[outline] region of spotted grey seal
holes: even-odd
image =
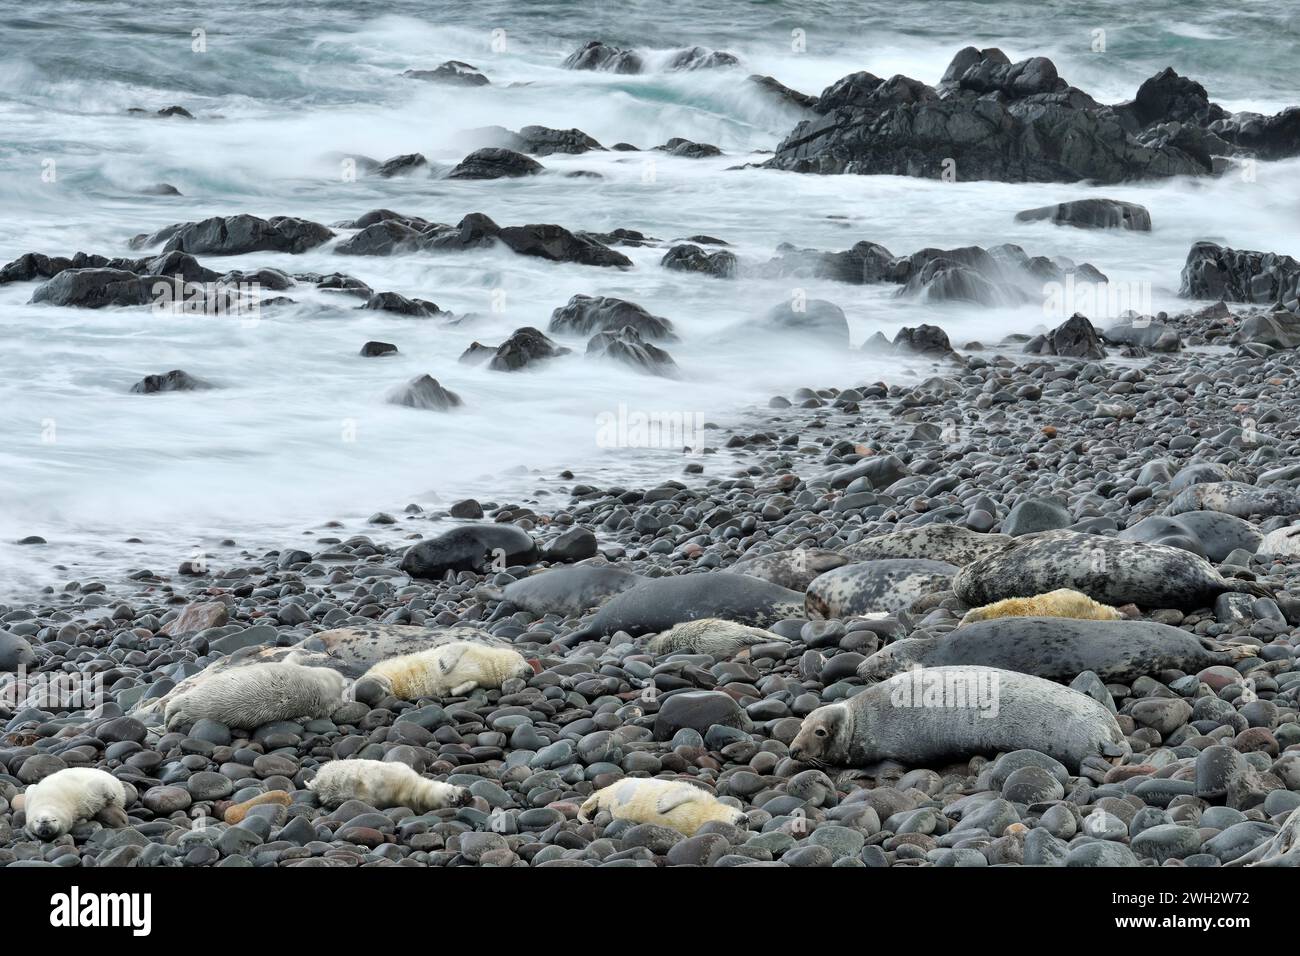
[[[1140,676],[1171,668],[1192,673],[1213,665],[1231,665],[1256,653],[1253,647],[1221,644],[1173,626],[1147,621],[1103,621],[1048,617],[1009,617],[970,624],[931,639],[902,639],[881,649],[858,665],[858,677],[873,681],[887,678],[912,666],[977,665],[1000,668],[1058,681],[1068,681],[1085,671],[1094,671],[1103,681],[1127,683]]]
[[[481,588],[482,595],[504,602],[493,615],[493,619],[520,608],[536,615],[555,613],[567,616],[577,615],[601,605],[611,597],[634,586],[644,578],[607,564],[583,564],[545,570],[510,583],[502,589]]]
[[[1115,605],[1133,603],[1143,607],[1191,610],[1209,605],[1218,594],[1228,591],[1268,597],[1272,593],[1260,584],[1222,576],[1207,560],[1177,548],[1058,529],[1021,537],[997,553],[967,565],[953,579],[953,590],[967,605],[978,606],[1013,597],[1027,597],[1060,588],[1075,589],[1100,602]]]
[[[792,590],[804,591],[817,575],[852,562],[852,558],[830,550],[813,548],[795,548],[790,550],[757,555],[745,555],[726,570],[735,573],[741,573],[764,580]]]
[[[586,624],[560,639],[560,643],[570,646],[584,640],[591,640],[622,630],[633,636],[665,630],[680,622],[713,617],[764,627],[784,618],[803,616],[804,594],[747,575],[716,571],[683,574],[646,579],[611,599]]]
[[[996,668],[969,666],[917,668],[873,685],[846,700],[815,709],[805,719],[789,750],[792,759],[818,767],[840,766],[861,767],[892,759],[909,766],[933,766],[934,762],[1025,749],[1036,750],[1058,759],[1075,773],[1086,758],[1123,756],[1131,750],[1113,715],[1105,707],[1083,693],[1045,679]]]
[[[1241,549],[1254,553],[1261,540],[1260,532],[1251,523],[1233,515],[1215,511],[1186,511],[1175,517],[1161,516],[1148,516],[1118,533],[1121,539],[1162,544],[1180,548],[1215,562],[1221,561],[1234,550]]]
[[[1234,480],[1193,484],[1177,495],[1166,507],[1165,515],[1173,516],[1192,511],[1213,511],[1245,519],[1255,514],[1264,517],[1300,515],[1300,497],[1294,489],[1282,487],[1262,487]]]
[[[957,525],[933,523],[894,531],[869,537],[840,549],[840,553],[858,562],[891,558],[926,559],[945,562],[959,567],[997,552],[1014,539],[1009,535],[977,532]]]
[[[808,586],[805,599],[805,612],[809,618],[839,618],[876,613],[892,614],[906,609],[925,595],[948,588],[959,568],[945,562],[917,559],[881,559],[852,564],[823,573]]]

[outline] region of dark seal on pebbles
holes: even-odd
[[[840,549],[840,553],[857,562],[891,558],[926,559],[962,566],[997,552],[1013,540],[1009,535],[977,532],[957,525],[929,524],[873,536]]]
[[[1253,647],[1222,644],[1165,624],[1142,621],[1098,621],[1049,617],[1010,617],[970,624],[933,639],[906,639],[890,644],[862,662],[857,669],[858,676],[873,681],[887,678],[914,666],[977,665],[1000,668],[1058,681],[1068,681],[1085,671],[1092,671],[1105,682],[1128,683],[1145,674],[1174,669],[1192,674],[1208,666],[1232,664],[1257,652]]]
[[[805,719],[789,750],[792,759],[818,767],[867,767],[890,759],[911,767],[933,766],[937,762],[1018,750],[1034,750],[1055,758],[1076,773],[1085,758],[1122,756],[1131,750],[1114,716],[1106,708],[1082,693],[1041,678],[994,668],[958,666],[916,669],[874,685],[847,700],[815,709]]]
[[[409,549],[399,565],[401,570],[415,577],[438,580],[448,571],[468,571],[481,572],[486,568],[496,566],[500,571],[510,564],[531,563],[537,559],[538,553],[535,540],[520,528],[498,524],[472,524],[453,529],[435,538],[416,544]]]
[[[939,561],[912,559],[884,559],[849,565],[822,574],[807,587],[804,612],[811,618],[841,618],[870,614],[892,614],[909,608],[922,597],[948,588],[958,568],[954,565]]]
[[[679,623],[702,618],[717,618],[764,627],[784,618],[803,616],[804,594],[744,575],[722,572],[687,574],[648,579],[614,597],[597,612],[589,623],[563,638],[562,643],[569,646],[584,640],[592,640],[622,630],[633,636],[666,630]]]
[[[967,605],[980,606],[1013,597],[1027,597],[1061,588],[1071,588],[1102,602],[1116,606],[1131,603],[1150,608],[1177,608],[1187,611],[1211,605],[1219,593],[1236,592],[1258,596],[1271,596],[1267,588],[1253,582],[1223,577],[1208,561],[1179,548],[1062,530],[1021,537],[997,553],[966,566],[953,579],[953,590]]]

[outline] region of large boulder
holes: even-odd
[[[280,216],[264,219],[245,214],[224,217],[216,216],[200,221],[169,226],[151,236],[137,237],[132,243],[145,248],[165,241],[163,252],[181,251],[194,255],[240,255],[252,252],[280,252],[297,254],[319,246],[334,236],[333,232],[322,224],[292,217]]]
[[[643,341],[670,340],[676,337],[670,320],[650,313],[638,304],[620,298],[575,294],[565,306],[557,308],[552,312],[548,331],[589,335],[595,332],[618,331],[630,326]]]
[[[461,357],[461,362],[472,363],[487,360],[489,368],[496,371],[515,371],[538,362],[570,353],[571,349],[558,345],[534,327],[525,327],[517,330],[494,350],[477,342],[473,343]]]
[[[674,375],[677,370],[677,365],[667,352],[643,340],[635,328],[628,326],[618,330],[602,331],[593,336],[587,344],[586,354],[588,358],[610,358],[647,373],[666,377]]]
[[[676,52],[666,63],[665,68],[669,70],[695,70],[734,66],[739,63],[739,59],[733,54],[723,51],[710,50],[696,45]]]
[[[555,129],[538,125],[532,125],[521,128],[517,134],[513,134],[518,145],[512,148],[538,156],[545,156],[557,153],[568,154],[579,154],[594,150],[605,150],[600,143],[579,129]]]
[[[489,80],[476,68],[462,61],[450,60],[431,70],[407,70],[402,74],[404,77],[463,87],[473,87],[489,85]]]
[[[152,289],[155,279],[143,277],[121,269],[101,268],[65,269],[37,288],[31,298],[31,303],[87,308],[145,305],[152,301]]]
[[[215,387],[210,383],[191,375],[183,370],[177,369],[161,374],[149,375],[132,386],[131,393],[150,394],[163,392],[207,390]]]
[[[463,159],[448,175],[448,179],[477,179],[516,178],[533,175],[543,171],[544,167],[539,163],[528,156],[509,149],[489,147],[474,151]]]
[[[1067,225],[1079,228],[1098,229],[1118,228],[1127,230],[1149,232],[1151,228],[1150,214],[1143,206],[1133,203],[1109,199],[1096,198],[1066,202],[1022,211],[1015,216],[1016,221],[1050,221],[1057,225]]]
[[[608,45],[600,41],[589,41],[584,46],[567,57],[562,65],[565,69],[578,70],[594,70],[625,74],[635,74],[643,71],[643,61],[635,51],[625,50]]]
[[[532,224],[501,228],[496,237],[515,252],[559,262],[570,262],[587,265],[613,267],[629,267],[633,264],[627,257],[588,237],[575,234],[561,226],[553,224]]]
[[[1275,253],[1233,249],[1210,242],[1197,242],[1191,248],[1181,274],[1180,297],[1266,304],[1279,304],[1292,311],[1300,310],[1300,262],[1289,256]]]
[[[719,250],[711,253],[694,244],[682,244],[673,247],[661,260],[661,265],[665,268],[676,271],[701,273],[718,278],[731,278],[735,276],[738,264],[736,256],[729,251]]]
[[[437,380],[426,374],[412,379],[404,385],[389,394],[387,401],[391,404],[420,409],[446,411],[461,405],[462,401],[457,394],[441,386]]]
[[[787,334],[797,334],[801,339],[812,340],[847,348],[850,340],[849,328],[844,311],[835,304],[825,300],[811,299],[798,301],[783,301],[766,312],[758,323],[761,328]]]

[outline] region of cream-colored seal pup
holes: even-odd
[[[709,792],[682,781],[641,778],[627,778],[592,794],[580,807],[579,820],[588,821],[600,810],[608,811],[614,818],[669,827],[691,837],[705,822],[718,821],[744,827],[747,820],[744,812],[721,801]]]
[[[514,677],[526,680],[535,675],[532,666],[517,652],[509,648],[488,646],[469,642],[456,642],[417,653],[394,657],[374,665],[358,682],[376,680],[388,693],[405,700],[465,695],[477,688],[498,688],[507,680]]]
[[[27,788],[24,795],[24,807],[27,831],[40,840],[51,841],[70,831],[78,821],[92,818],[108,807],[125,808],[126,794],[123,784],[111,774],[101,769],[76,767],[59,770]]]
[[[259,663],[230,669],[214,676],[183,694],[171,699],[166,706],[165,720],[168,730],[206,718],[233,728],[251,730],[271,721],[323,718],[342,705],[347,679],[335,670],[282,661],[274,663]]]
[[[307,786],[325,807],[334,808],[349,800],[355,799],[377,808],[408,807],[418,813],[466,805],[473,799],[468,789],[424,778],[408,765],[402,763],[362,759],[333,760],[323,766]]]

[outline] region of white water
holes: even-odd
[[[836,251],[868,238],[902,255],[923,247],[1016,242],[1032,253],[1092,262],[1115,282],[1148,283],[1154,309],[1177,307],[1178,273],[1193,240],[1299,255],[1300,163],[1261,164],[1254,183],[1239,177],[1115,187],[946,183],[891,177],[815,177],[730,167],[761,159],[792,125],[792,118],[740,82],[754,71],[812,93],[857,68],[936,81],[954,50],[975,38],[962,25],[929,24],[927,36],[884,32],[790,52],[784,21],[745,41],[743,24],[719,39],[678,34],[680,42],[724,46],[745,57],[741,70],[627,77],[559,70],[582,18],[551,34],[535,29],[512,33],[507,54],[489,50],[490,17],[472,27],[365,11],[336,16],[286,15],[279,42],[211,29],[207,54],[190,53],[187,20],[147,36],[119,29],[106,14],[69,39],[46,27],[31,44],[17,31],[0,59],[0,262],[25,253],[131,255],[126,240],[171,222],[242,212],[336,222],[380,206],[446,223],[478,210],[507,225],[546,221],[597,232],[625,226],[665,240],[703,233],[725,238],[745,265],[766,262],[780,241]],[[681,472],[681,453],[598,447],[596,416],[618,410],[697,413],[722,424],[798,386],[846,385],[926,374],[926,365],[816,349],[735,330],[793,293],[791,280],[722,281],[660,269],[661,249],[619,248],[635,262],[627,271],[548,263],[499,250],[373,258],[335,256],[331,244],[306,254],[202,258],[209,267],[352,273],[378,290],[425,298],[476,319],[457,326],[355,310],[359,300],[298,287],[285,293],[299,302],[249,325],[234,317],[169,317],[146,310],[72,310],[26,304],[36,284],[0,285],[0,594],[31,594],[38,586],[141,566],[169,572],[181,558],[229,536],[254,549],[287,545],[331,518],[361,530],[369,513],[471,496],[494,501],[533,499],[535,489],[564,490],[560,468],[597,482],[658,480]],[[471,340],[494,345],[519,326],[546,327],[551,311],[577,293],[622,296],[674,321],[682,340],[666,345],[683,372],[675,382],[584,359],[584,338],[560,338],[576,353],[525,373],[502,374],[456,362]],[[618,152],[542,158],[548,173],[525,181],[344,180],[329,151],[359,152],[381,159],[415,150],[448,167],[469,151],[459,131],[492,124],[515,128],[529,124],[580,128],[603,142],[654,146],[675,135],[716,144],[727,154],[707,161]],[[1042,309],[935,308],[894,299],[894,287],[802,282],[808,295],[837,302],[848,314],[854,341],[925,321],[943,326],[958,345],[1061,321]],[[1017,210],[1092,194],[1135,201],[1151,209],[1151,235],[1088,232],[1012,221]],[[1053,54],[1066,78],[1106,100],[1130,97],[1155,53],[1105,68],[1048,32],[1002,44],[1010,55]],[[425,372],[462,396],[466,407],[446,415],[386,405],[387,390]],[[470,60],[493,80],[487,89],[451,89],[396,76],[452,58]],[[1215,19],[1182,14],[1166,35],[1169,62],[1188,72],[1179,43],[1199,43],[1194,56],[1217,50]],[[221,386],[218,391],[151,396],[129,394],[134,381],[175,367]],[[1218,96],[1213,76],[1201,76],[1215,98],[1232,108],[1279,109],[1285,97],[1270,87],[1252,98],[1238,76]],[[201,117],[194,122],[125,116],[130,105],[155,109],[177,103]],[[369,338],[398,344],[401,356],[375,360],[356,355]],[[143,197],[137,190],[163,180],[180,188],[183,197]],[[39,549],[11,543],[31,533],[50,540]],[[563,178],[571,170],[599,171],[602,180]],[[722,457],[704,460],[709,474],[726,473]],[[43,161],[55,161],[56,182],[42,181]],[[668,51],[658,33],[641,45]]]

